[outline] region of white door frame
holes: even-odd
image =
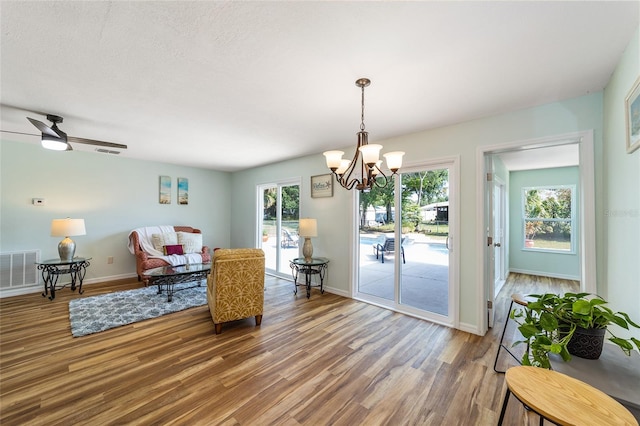
[[[477,172],[476,187],[476,202],[480,213],[477,217],[476,230],[476,244],[479,249],[477,263],[477,319],[480,334],[484,334],[488,329],[487,300],[493,300],[493,296],[488,294],[487,290],[491,287],[488,282],[488,254],[486,236],[487,224],[489,223],[486,190],[487,186],[485,160],[486,155],[510,151],[547,147],[576,143],[579,147],[579,173],[580,203],[579,207],[580,217],[580,256],[581,274],[580,281],[581,291],[596,293],[597,289],[596,260],[595,182],[594,147],[594,130],[587,130],[578,132],[500,144],[477,147],[476,156],[476,168]]]
[[[500,178],[494,175],[493,178],[494,200],[494,207],[495,205],[495,189],[500,187],[500,197],[498,201],[499,205],[498,218],[499,225],[497,230],[495,228],[496,219],[494,222],[494,256],[496,251],[498,251],[497,259],[500,266],[494,278],[494,282],[498,282],[500,280],[499,286],[494,288],[494,295],[498,293],[501,288],[504,284],[506,277],[506,253],[508,253],[508,240],[506,230],[508,229],[506,223],[506,185]],[[500,233],[499,238],[496,238],[496,230]],[[496,248],[496,244],[500,244],[500,246]],[[494,208],[494,219],[496,213]]]

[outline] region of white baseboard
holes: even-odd
[[[325,292],[327,292],[341,296],[347,298],[352,298],[352,297],[349,292],[342,289],[335,288],[327,286],[323,286]]]
[[[14,296],[37,293],[43,293],[45,284],[41,283],[36,285],[22,287],[11,289],[0,290],[0,298],[10,297]],[[83,286],[99,283],[103,283],[123,279],[136,278],[138,274],[128,274],[124,274],[102,277],[87,279],[83,280]],[[68,282],[59,282],[59,286],[71,284]]]
[[[542,271],[536,271],[520,269],[510,268],[509,273],[518,273],[530,275],[548,277],[562,279],[580,281],[580,276],[576,276],[560,274],[551,273]]]
[[[485,334],[480,332],[478,325],[474,324],[464,323],[461,322],[457,328],[458,329],[462,331],[480,336],[482,336]]]

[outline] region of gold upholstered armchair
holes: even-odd
[[[207,301],[214,324],[216,334],[221,333],[222,323],[251,317],[255,316],[256,326],[260,325],[262,320],[264,300],[264,289],[265,263],[264,252],[260,249],[219,249],[214,252],[210,273],[207,280]]]

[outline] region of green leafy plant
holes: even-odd
[[[521,361],[523,365],[532,365],[550,369],[549,353],[559,354],[565,362],[571,359],[567,346],[577,327],[588,329],[606,329],[610,336],[608,340],[617,345],[628,355],[635,346],[640,351],[640,340],[633,337],[626,339],[615,336],[608,326],[614,324],[628,330],[629,326],[640,328],[638,324],[632,321],[626,312],[614,312],[606,306],[607,302],[602,297],[585,293],[566,293],[562,296],[549,293],[540,295],[534,294],[528,296],[528,306],[511,312],[510,317],[520,324],[518,328],[524,338],[513,345],[526,344],[526,350]]]

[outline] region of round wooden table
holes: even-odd
[[[507,391],[503,404],[498,425],[502,424],[509,398],[511,393],[526,406],[541,416],[540,425],[545,418],[559,425],[592,425],[596,426],[607,425],[638,425],[637,421],[629,411],[615,400],[601,391],[581,381],[557,372],[541,368],[528,366],[519,366],[508,369],[505,375],[507,386]]]

